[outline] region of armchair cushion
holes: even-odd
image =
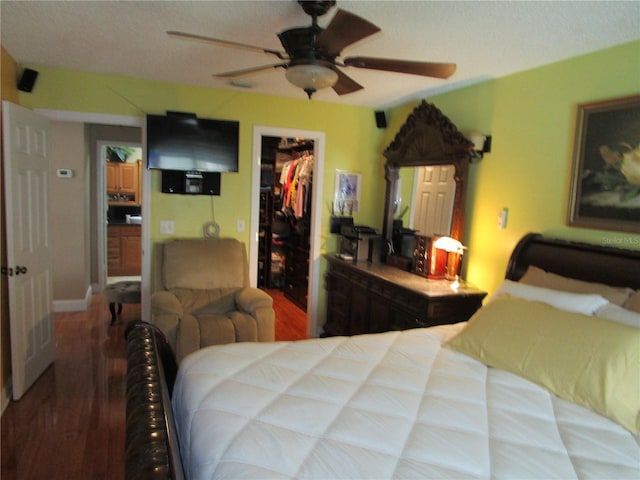
[[[182,288],[175,288],[170,291],[177,297],[185,312],[192,313],[196,315],[205,314],[223,314],[236,309],[235,296],[239,289],[233,288],[205,290]]]
[[[179,288],[206,290],[211,290],[223,288],[241,288],[249,285],[249,278],[245,247],[243,243],[231,238],[212,238],[210,239],[183,239],[167,242],[164,246],[162,264],[163,286],[168,290]]]

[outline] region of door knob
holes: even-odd
[[[16,274],[16,275],[25,274],[27,273],[27,267],[25,266],[16,266],[15,270]]]

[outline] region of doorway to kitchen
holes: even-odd
[[[103,214],[103,218],[98,224],[103,229],[99,234],[101,239],[100,278],[105,279],[106,285],[122,281],[141,281],[142,259],[141,231],[142,217],[142,186],[143,166],[142,157],[143,153],[141,145],[137,143],[110,141],[98,141],[96,145],[98,170],[101,178],[99,188],[99,211]]]

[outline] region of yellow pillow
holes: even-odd
[[[640,433],[640,329],[591,316],[563,311],[543,303],[505,296],[496,299],[479,310],[460,333],[448,342],[449,346],[488,365],[515,373],[546,388],[560,397],[587,407],[600,414],[609,417],[635,434]]]

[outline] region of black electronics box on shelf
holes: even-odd
[[[330,221],[330,233],[335,234],[342,234],[342,226],[353,226],[353,217],[337,216],[331,216]]]
[[[348,259],[357,262],[362,261],[379,262],[381,254],[381,236],[376,233],[375,229],[366,226],[358,225],[343,225],[341,231],[340,251],[339,256],[344,259]]]
[[[174,170],[162,170],[161,192],[165,193],[195,195],[220,195],[221,174],[218,172],[178,171]]]

